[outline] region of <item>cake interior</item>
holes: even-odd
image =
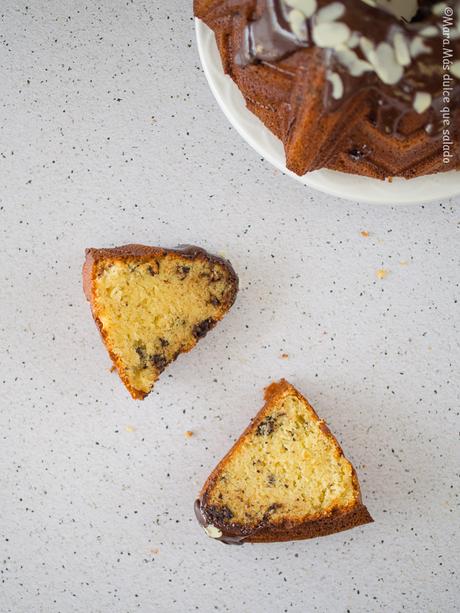
[[[111,259],[98,262],[93,282],[95,311],[102,325],[102,331],[114,355],[120,360],[122,373],[132,388],[148,393],[161,372],[180,352],[189,350],[198,339],[204,336],[220,317],[229,296],[229,274],[223,264],[181,257],[176,253],[145,259]]]
[[[206,500],[206,505],[216,519],[242,525],[255,527],[268,518],[275,523],[287,516],[292,521],[310,520],[321,516],[335,509],[344,509],[352,506],[359,501],[359,492],[350,462],[341,454],[335,441],[309,406],[293,393],[282,397],[259,422],[255,424],[253,430],[236,449],[228,461],[223,463],[222,469]]]

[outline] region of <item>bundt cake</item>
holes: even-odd
[[[225,314],[233,304],[238,290],[238,279],[229,262],[194,246],[175,249],[168,249],[138,245],[128,245],[110,249],[87,249],[83,273],[83,282],[85,294],[91,305],[93,316],[114,364],[120,376],[133,398],[142,399],[150,392],[162,371],[181,353],[190,351]]]
[[[300,175],[318,169],[325,168],[377,178],[403,177],[408,178],[460,168],[460,2],[443,2],[426,0],[194,0],[195,15],[206,23],[215,33],[225,72],[232,77],[244,95],[247,105],[284,144],[287,168]]]
[[[311,538],[334,533],[374,521],[361,501],[359,483],[353,466],[344,456],[338,442],[304,397],[288,382],[282,380],[269,386],[265,395],[266,403],[233,447],[208,478],[195,505],[195,510],[198,520],[210,537],[229,543],[282,541]]]

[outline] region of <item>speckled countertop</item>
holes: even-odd
[[[279,174],[252,151],[229,126],[211,96],[198,62],[190,3],[158,1],[2,0],[0,11],[0,280],[0,609],[1,613],[184,612],[444,612],[458,610],[455,557],[458,522],[458,455],[454,433],[458,428],[459,303],[459,200],[399,208],[345,202],[314,192]],[[261,405],[263,386],[284,375],[305,393],[336,434],[360,474],[364,497],[376,524],[315,541],[229,548],[207,539],[193,517],[193,500],[208,472]],[[241,292],[232,313],[191,354],[181,357],[163,376],[152,395],[142,403],[132,401],[111,368],[82,294],[80,275],[85,247],[134,242],[157,244],[197,243],[230,258],[241,277]]]

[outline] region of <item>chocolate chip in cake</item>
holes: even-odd
[[[188,266],[178,266],[177,269],[177,274],[180,279],[183,280],[187,277],[190,271],[190,267]]]
[[[146,348],[145,344],[138,344],[135,348],[135,350],[139,357],[140,361],[140,368],[144,369],[147,368],[147,355]]]
[[[161,372],[164,370],[168,363],[168,361],[164,355],[160,354],[154,354],[150,356],[150,359],[151,363],[155,366],[158,371]]]
[[[209,515],[212,517],[213,521],[228,521],[232,519],[234,515],[228,506],[224,506],[220,507],[216,506],[210,506],[209,509]]]
[[[258,425],[256,432],[256,436],[267,436],[273,433],[276,428],[277,424],[276,417],[269,415]]]
[[[216,282],[222,280],[222,276],[219,270],[213,268],[208,271],[200,273],[200,277],[205,277],[209,278],[210,282]]]
[[[278,509],[282,506],[280,503],[272,503],[267,509],[263,517],[263,520],[261,521],[267,521],[270,516]]]
[[[211,318],[208,318],[197,324],[194,326],[192,332],[194,337],[197,339],[203,338],[215,324],[215,320]]]
[[[222,278],[221,272],[216,269],[212,269],[210,277],[211,277],[211,281],[216,282],[221,280]]]
[[[159,266],[157,262],[156,261],[156,266],[154,265],[148,265],[147,268],[147,272],[152,276],[154,276],[158,274],[159,270]]]

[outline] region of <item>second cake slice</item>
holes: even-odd
[[[208,478],[195,505],[197,517],[210,537],[229,543],[281,541],[310,538],[330,534],[371,522],[372,518],[362,502],[358,480],[353,466],[344,456],[338,442],[304,397],[289,383],[283,380],[271,385],[266,391],[266,403],[233,447]]]

